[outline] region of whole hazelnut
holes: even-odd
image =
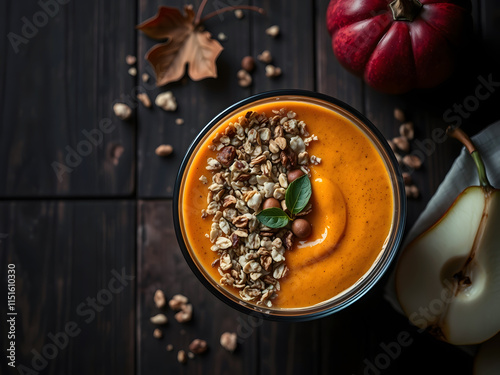
[[[281,208],[281,206],[280,202],[276,199],[272,197],[266,199],[263,204],[263,209],[274,208]]]
[[[304,219],[298,218],[300,219],[295,219],[292,224],[292,231],[297,238],[302,239],[306,238],[311,234],[312,230],[311,224],[306,220]]]
[[[289,183],[290,183],[305,174],[304,173],[301,169],[294,169],[296,170],[291,170],[288,174],[287,178]]]
[[[252,72],[254,70],[255,66],[255,61],[253,57],[251,56],[247,56],[243,58],[241,62],[241,67],[248,72]]]

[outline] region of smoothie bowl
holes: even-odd
[[[396,159],[381,133],[362,115],[344,103],[322,94],[297,90],[281,90],[256,95],[229,107],[210,122],[192,143],[179,169],[174,194],[174,221],[177,238],[185,259],[200,281],[215,295],[238,310],[263,316],[271,319],[296,321],[312,319],[333,313],[351,304],[365,294],[380,278],[390,265],[400,244],[405,225],[406,203],[403,180]]]

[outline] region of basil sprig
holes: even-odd
[[[312,188],[311,183],[307,175],[303,175],[290,183],[286,191],[285,200],[286,205],[291,214],[290,216],[280,208],[270,208],[263,210],[258,214],[256,216],[261,223],[270,228],[281,228],[286,226],[289,221],[293,221],[296,215],[302,211],[305,208],[309,201],[312,193]]]

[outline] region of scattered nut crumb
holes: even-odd
[[[180,323],[184,323],[189,321],[192,319],[192,315],[193,309],[191,304],[186,304],[181,307],[181,311],[177,312],[174,317],[175,317],[176,321]]]
[[[266,29],[266,34],[273,37],[277,37],[279,35],[280,31],[280,30],[279,26],[275,25],[274,25]]]
[[[252,83],[252,78],[251,76],[246,70],[242,69],[238,71],[237,76],[238,80],[238,84],[242,87],[247,87],[251,85]]]
[[[272,62],[272,56],[269,50],[265,50],[260,54],[258,55],[257,59],[262,62],[268,64]]]
[[[272,77],[277,77],[281,75],[281,68],[277,67],[274,66],[274,65],[268,64],[265,69],[266,71],[266,76],[271,78]]]
[[[412,122],[406,122],[401,125],[399,131],[400,131],[400,135],[408,139],[408,140],[412,140],[414,137],[414,126]]]
[[[126,63],[129,65],[133,65],[135,64],[137,60],[136,56],[131,55],[127,55],[126,58]]]
[[[182,118],[177,118],[175,121],[176,124],[179,125],[183,125],[184,123],[184,119]]]
[[[418,169],[421,167],[422,163],[421,159],[419,157],[415,155],[409,154],[410,155],[406,155],[402,158],[402,162],[409,167],[413,169]]]
[[[113,106],[113,110],[116,116],[123,120],[126,120],[131,117],[132,113],[132,109],[126,104],[122,103],[115,103]]]
[[[162,93],[161,93],[157,96],[155,100],[155,104],[166,111],[174,111],[177,109],[177,105],[176,100],[171,91],[167,91]]]
[[[160,309],[164,307],[166,305],[166,301],[165,296],[162,290],[158,289],[155,293],[154,296],[154,300],[156,307]]]
[[[153,334],[154,338],[161,339],[163,336],[163,332],[158,328],[156,328],[153,332]]]
[[[177,311],[181,310],[182,306],[188,303],[188,298],[185,296],[181,294],[175,294],[169,301],[169,306],[172,310]]]
[[[416,185],[406,185],[405,187],[405,191],[408,198],[412,198],[414,199],[419,197],[419,191]]]
[[[167,323],[168,322],[168,318],[163,314],[158,314],[150,318],[151,323],[158,325],[162,325]]]
[[[238,9],[234,11],[234,14],[237,19],[242,19],[244,16],[244,14],[242,10],[240,9]]]
[[[166,347],[166,350],[170,352],[171,350],[172,352],[174,348],[172,344],[168,344]]]
[[[237,346],[237,333],[225,332],[221,335],[220,339],[220,343],[223,348],[233,353]]]
[[[177,359],[179,363],[186,363],[187,359],[187,358],[186,354],[184,350],[179,350],[177,355]]]
[[[141,101],[141,102],[145,107],[150,108],[152,105],[151,101],[147,93],[140,93],[136,95],[139,101]]]
[[[149,74],[145,73],[143,73],[142,76],[142,81],[144,82],[148,82],[150,78]]]
[[[173,148],[172,146],[168,144],[164,144],[157,147],[155,151],[156,155],[164,157],[164,156],[168,156],[173,153]]]
[[[137,69],[134,67],[132,67],[128,69],[128,73],[132,76],[136,76],[137,74]]]
[[[406,153],[409,152],[410,148],[410,145],[407,138],[402,136],[398,137],[396,137],[392,139],[393,144],[400,150]]]
[[[198,339],[194,339],[189,346],[190,351],[194,353],[195,354],[200,354],[206,351],[208,348],[207,342],[204,340]]]
[[[255,68],[255,61],[253,57],[251,56],[247,56],[243,58],[241,62],[241,67],[248,72],[252,72]]]
[[[406,172],[403,172],[402,174],[403,180],[405,185],[411,185],[412,183],[412,179],[410,173]]]
[[[193,359],[195,358],[195,354],[191,352],[188,352],[187,354],[188,358]]]
[[[395,108],[394,111],[394,118],[399,121],[402,122],[404,122],[406,118],[404,112],[399,108]]]
[[[218,35],[218,39],[221,41],[224,41],[228,39],[227,35],[222,32],[221,31]]]

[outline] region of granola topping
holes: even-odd
[[[300,120],[295,112],[283,108],[275,111],[270,117],[250,110],[236,122],[228,125],[223,132],[217,133],[209,147],[215,154],[206,161],[207,177],[202,176],[201,182],[208,186],[207,207],[200,212],[203,219],[212,221],[210,233],[205,234],[211,244],[211,250],[217,253],[218,257],[212,264],[221,274],[220,284],[238,288],[240,297],[245,301],[268,307],[272,307],[272,301],[280,290],[280,280],[290,272],[285,262],[286,252],[292,249],[294,235],[289,228],[274,229],[264,226],[255,216],[271,202],[286,211],[285,195],[289,182],[303,174],[310,174],[310,165],[317,165],[321,163],[321,158],[314,155],[308,156],[307,147],[318,138],[308,133],[306,123]],[[303,214],[311,212],[313,206],[309,204]]]

